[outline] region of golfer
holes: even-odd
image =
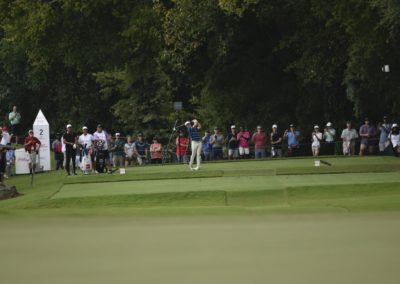
[[[192,170],[199,170],[201,161],[201,157],[202,143],[200,136],[199,131],[201,127],[200,123],[195,119],[192,120],[193,125],[192,126],[190,121],[185,122],[185,126],[187,127],[190,139],[191,139],[191,148],[192,152],[189,164],[189,168]],[[196,155],[197,166],[194,168],[191,167],[194,161]]]

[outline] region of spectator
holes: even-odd
[[[9,113],[9,120],[11,127],[11,132],[14,137],[15,135],[15,143],[18,144],[18,140],[20,133],[20,128],[21,116],[19,112],[17,111],[17,107],[15,106],[13,106],[13,108],[12,112]]]
[[[319,127],[320,126],[316,125],[314,127],[314,132],[312,132],[312,140],[311,138],[312,144],[312,152],[314,157],[315,157],[319,156],[321,143],[323,139],[323,134],[319,131]]]
[[[66,145],[66,163],[65,167],[67,172],[67,175],[70,176],[70,170],[71,170],[70,166],[71,158],[72,160],[72,174],[76,176],[76,153],[77,143],[78,141],[76,136],[73,132],[71,123],[66,126],[67,130],[63,137],[64,144]]]
[[[3,178],[6,177],[6,168],[7,164],[6,155],[7,150],[3,147],[1,147],[0,150],[0,184],[3,184]]]
[[[5,159],[6,157],[6,165],[4,177],[7,178],[12,176],[12,166],[15,162],[15,150],[13,149],[8,149],[6,152]],[[11,146],[11,143],[7,144],[10,146]]]
[[[275,123],[272,127],[271,138],[271,157],[275,158],[276,157],[281,158],[282,156],[282,140],[283,142],[282,135],[278,132],[278,128],[276,124]]]
[[[124,146],[125,160],[125,167],[127,167],[133,163],[134,157],[134,149],[135,145],[132,141],[132,136],[128,135],[127,137],[127,141]]]
[[[61,143],[59,134],[57,134],[55,139],[52,144],[52,148],[55,154],[56,168],[57,171],[59,168],[64,169],[63,163],[64,159],[64,155],[62,151],[62,141]]]
[[[11,141],[13,135],[10,135],[8,131],[8,128],[4,126],[5,127],[0,128],[0,130],[2,134],[2,136],[0,144],[3,145],[8,145],[12,142]]]
[[[390,134],[389,133],[388,137],[393,148],[394,154],[396,157],[400,156],[400,134],[399,127],[397,123],[392,124],[392,128]]]
[[[96,132],[93,133],[93,139],[96,150],[97,151],[101,151],[104,155],[104,157],[105,163],[109,173],[111,173],[110,153],[109,149],[110,149],[111,136],[104,130],[101,124],[99,124],[98,123]]]
[[[193,119],[192,122],[188,121],[184,123],[187,128],[191,142],[191,151],[192,151],[190,159],[189,166],[190,170],[196,170],[196,171],[200,169],[201,160],[201,156],[202,142],[200,136],[199,131],[201,128],[201,124],[196,120],[198,119]],[[196,164],[197,164],[195,168],[192,167],[195,157],[196,159]]]
[[[215,127],[214,130],[214,134],[211,136],[209,144],[212,145],[213,159],[216,160],[223,159],[223,145],[225,140],[223,135],[220,133],[220,129],[217,127]]]
[[[153,143],[150,146],[150,151],[151,163],[154,164],[161,164],[162,162],[162,146],[160,142],[159,144],[158,137],[155,136],[153,139]]]
[[[290,124],[290,126],[289,130],[285,130],[284,137],[284,139],[287,139],[288,143],[288,155],[291,156],[297,156],[299,153],[300,147],[299,142],[300,132],[295,129],[295,125],[294,124]]]
[[[36,165],[37,155],[40,148],[41,144],[40,140],[34,136],[34,134],[33,130],[29,130],[28,135],[25,139],[24,142],[24,147],[29,156],[29,165],[30,175],[31,173],[36,171]]]
[[[365,153],[367,150],[369,154],[373,153],[374,147],[374,141],[373,140],[376,134],[376,131],[374,127],[370,125],[369,119],[365,117],[365,124],[360,127],[359,133],[361,137],[360,153],[358,154],[361,156],[365,155]]]
[[[328,122],[324,131],[323,137],[326,143],[325,144],[325,154],[330,155],[334,155],[335,153],[335,144],[336,130],[332,127],[332,123],[330,122]]]
[[[391,124],[389,123],[388,122],[387,116],[384,116],[383,119],[383,123],[379,123],[378,126],[379,134],[379,150],[381,154],[383,154],[386,148],[390,145],[389,136],[389,135],[391,131]]]
[[[137,158],[138,164],[141,165],[142,165],[147,163],[148,151],[148,145],[144,139],[144,137],[142,133],[139,133],[138,135],[138,139],[135,141],[134,154]]]
[[[185,132],[181,129],[179,132],[178,136],[176,139],[176,152],[177,162],[187,164],[188,162],[188,155],[189,139],[190,138],[186,137]]]
[[[351,122],[347,122],[346,124],[346,128],[342,131],[341,138],[343,141],[343,154],[346,155],[355,155],[355,140],[359,137],[357,132],[356,130],[352,128],[352,126]]]
[[[239,141],[239,154],[241,158],[249,158],[250,150],[249,145],[249,141],[251,137],[250,132],[247,131],[247,130],[242,127],[240,127],[240,130],[238,134],[237,133],[237,138]]]
[[[265,132],[263,131],[261,126],[257,126],[257,132],[253,134],[252,141],[254,142],[255,152],[255,159],[265,158],[266,154],[266,150],[265,152],[266,147],[266,143],[267,141]]]
[[[232,125],[231,128],[231,132],[228,136],[227,138],[228,142],[228,156],[230,160],[239,158],[238,157],[238,153],[239,141],[237,138],[236,128],[235,125]]]
[[[113,166],[116,167],[124,167],[125,162],[124,161],[124,150],[125,142],[120,138],[121,134],[117,132],[115,135],[115,139],[112,145],[112,147],[111,149],[113,153]]]
[[[212,158],[212,145],[209,144],[210,138],[211,138],[209,130],[206,130],[203,138],[202,139],[202,144],[204,159],[206,161],[210,161]]]
[[[83,157],[86,153],[86,155],[90,156],[92,164],[92,168],[94,168],[94,158],[93,143],[94,139],[92,134],[88,133],[88,129],[85,125],[84,127],[83,125],[82,130],[83,133],[79,136],[78,141],[78,142],[81,147],[81,153],[80,157]]]

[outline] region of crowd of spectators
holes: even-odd
[[[213,133],[209,130],[204,130],[204,134],[201,138],[201,156],[203,161],[207,161],[227,159],[261,159],[266,157],[279,158],[286,156],[312,155],[316,157],[320,155],[363,155],[376,153],[399,156],[400,152],[400,143],[399,126],[395,123],[390,123],[385,115],[382,122],[373,126],[367,117],[358,130],[349,121],[343,130],[337,131],[331,122],[327,122],[322,129],[316,124],[309,133],[301,134],[294,124],[290,124],[287,129],[281,131],[277,124],[273,124],[270,131],[266,131],[261,125],[257,126],[253,132],[241,126],[231,125],[225,136],[219,127],[213,127]],[[104,156],[105,167],[110,173],[113,168],[126,167],[135,164],[141,166],[149,163],[154,164],[159,164],[163,162],[171,162],[188,164],[191,151],[191,140],[187,128],[178,128],[172,143],[163,146],[158,136],[153,137],[150,144],[141,132],[134,136],[128,135],[124,138],[118,131],[113,135],[109,133],[99,124],[93,134],[89,133],[88,127],[83,126],[78,133],[74,131],[72,125],[68,123],[65,133],[58,135],[52,142],[51,148],[54,152],[56,170],[65,169],[68,175],[76,175],[76,169],[82,161],[82,157],[87,155],[93,164],[95,170],[96,155],[100,150]],[[9,115],[10,134],[7,126],[0,127],[1,145],[10,145],[13,139],[16,144],[20,135],[20,126],[21,117],[15,105]],[[14,153],[10,150],[1,150],[1,157],[4,167],[5,177],[11,175],[11,166],[14,160]]]

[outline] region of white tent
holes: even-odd
[[[40,157],[37,165],[36,171],[51,171],[50,141],[49,125],[44,115],[40,109],[35,120],[33,126],[34,135],[41,141],[41,145],[38,157]],[[15,151],[16,161],[16,174],[29,174],[29,159],[27,154],[24,149],[19,149]]]
[[[49,124],[41,110],[39,110],[39,111],[33,125],[33,129],[35,137],[36,137],[40,140],[41,144],[40,150],[39,153],[40,159],[39,163],[40,163],[39,169],[41,169],[44,171],[50,171],[51,169],[50,142],[50,135]]]

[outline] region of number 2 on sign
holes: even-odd
[[[41,136],[42,134],[43,136],[43,131],[45,130],[41,129],[39,131]]]

